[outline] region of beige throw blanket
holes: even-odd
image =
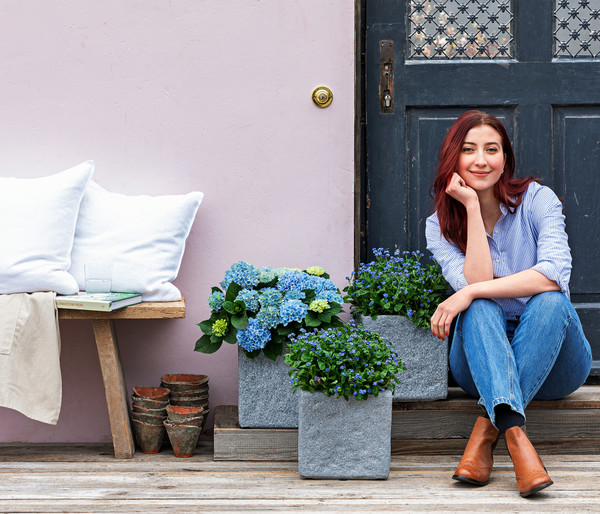
[[[55,293],[51,292],[0,295],[0,405],[19,411],[29,418],[53,425],[58,421],[62,398],[62,384],[60,366],[60,336],[58,324],[58,315],[55,303]]]

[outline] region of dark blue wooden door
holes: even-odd
[[[366,139],[363,258],[368,258],[373,247],[425,250],[424,221],[433,209],[429,195],[440,142],[457,115],[473,107],[493,113],[504,121],[512,140],[517,160],[517,174],[538,176],[563,199],[570,245],[573,253],[572,296],[593,349],[595,374],[600,374],[600,202],[600,0],[365,0],[365,69]]]

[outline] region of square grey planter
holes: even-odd
[[[298,395],[293,394],[288,372],[290,368],[284,361],[286,346],[284,345],[283,355],[279,356],[275,362],[267,358],[262,353],[254,359],[249,359],[238,345],[238,415],[240,428],[298,428]]]
[[[371,397],[365,401],[357,401],[353,398],[347,401],[343,398],[328,397],[322,392],[311,393],[299,390],[300,402],[298,437],[298,467],[301,478],[328,479],[385,479],[389,476],[390,466],[391,444],[392,395],[390,390],[380,393],[377,398]]]
[[[390,340],[399,357],[404,363],[406,370],[399,375],[400,383],[396,387],[392,400],[403,401],[434,400],[447,398],[448,388],[448,342],[439,340],[428,330],[418,328],[405,316],[381,315],[375,319],[359,315],[355,319],[369,331],[376,332]]]

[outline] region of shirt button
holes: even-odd
[[[498,259],[496,259],[496,262],[498,263],[501,261]]]

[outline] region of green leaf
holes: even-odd
[[[211,343],[210,339],[211,339],[209,335],[204,335],[197,341],[195,346],[195,350],[202,353],[211,354],[217,351],[221,346],[222,342],[216,343]]]
[[[211,289],[211,293],[220,292],[222,293],[222,290],[218,287],[212,287]]]
[[[221,342],[222,342],[223,338],[222,336],[217,336],[213,334],[209,336],[210,338],[211,343],[215,344]]]
[[[319,319],[318,314],[312,311],[309,311],[306,316],[304,321],[305,321],[306,326],[311,327],[317,327],[321,324],[321,320]]]
[[[330,323],[331,321],[332,315],[327,311],[318,314],[318,319],[325,323]]]
[[[227,332],[223,338],[224,341],[230,344],[236,344],[237,342],[237,330],[232,326],[230,326]]]
[[[233,302],[237,297],[242,288],[236,283],[235,282],[231,282],[227,289],[227,290],[225,294],[225,300],[231,302]]]
[[[232,326],[239,330],[244,330],[247,328],[248,324],[248,317],[244,311],[243,315],[236,314],[232,316],[231,320]]]
[[[235,306],[233,302],[231,301],[225,301],[223,304],[222,308],[227,312],[231,314],[235,314]]]
[[[244,352],[247,357],[251,359],[254,359],[260,355],[261,350],[258,350],[248,351],[244,349],[243,350]]]
[[[203,333],[208,335],[212,335],[212,328],[213,322],[210,320],[206,320],[198,324]]]
[[[279,343],[275,343],[272,341],[262,350],[265,356],[266,357],[273,361],[276,361],[277,357],[281,355],[283,351],[283,344]]]

